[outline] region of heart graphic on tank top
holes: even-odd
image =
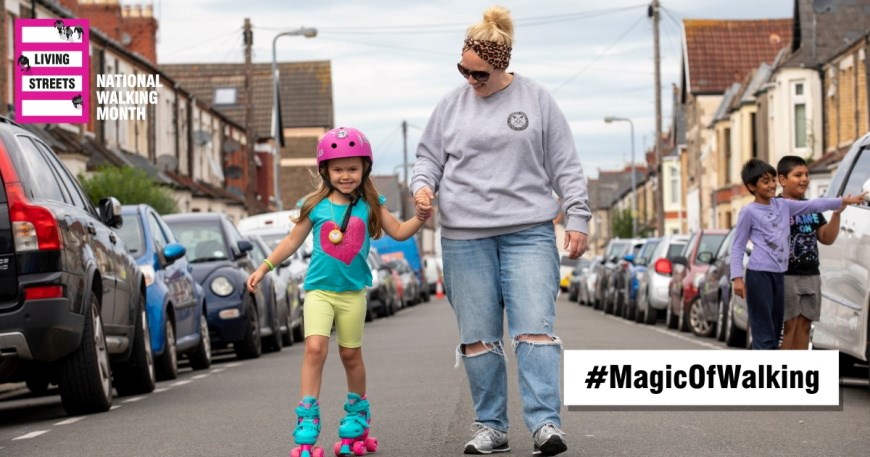
[[[355,256],[360,252],[365,239],[366,225],[363,220],[355,216],[351,216],[346,230],[340,243],[334,244],[329,240],[328,235],[330,231],[339,227],[332,221],[328,221],[323,224],[320,231],[320,241],[322,249],[327,254],[341,261],[347,265],[350,265]]]

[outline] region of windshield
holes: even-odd
[[[229,259],[229,251],[219,225],[211,222],[189,221],[171,221],[169,224],[176,238],[186,249],[186,257],[192,263]]]
[[[140,219],[136,214],[124,214],[122,217],[123,223],[121,227],[115,229],[125,243],[127,250],[130,254],[139,254],[144,252],[145,246],[144,234]]]
[[[706,252],[712,255],[716,253],[721,245],[725,237],[725,234],[705,234],[701,238],[699,246],[697,250],[696,260],[700,260],[700,254]]]

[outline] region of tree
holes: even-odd
[[[158,184],[143,170],[130,167],[118,167],[106,166],[101,168],[89,178],[80,175],[79,180],[88,196],[96,206],[101,198],[115,197],[123,204],[147,204],[155,209],[160,215],[178,212],[178,207],[171,190]]]
[[[611,230],[614,237],[619,238],[632,238],[632,214],[630,209],[625,209],[620,212],[618,212],[613,216]]]

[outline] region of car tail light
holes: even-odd
[[[16,252],[21,252],[41,250],[60,250],[62,246],[59,230],[54,214],[48,208],[30,204],[26,197],[22,185],[18,182],[6,183],[6,190]]]
[[[59,298],[63,297],[63,287],[59,285],[53,285],[51,286],[43,286],[29,287],[24,290],[25,300],[30,300],[54,298]]]
[[[654,270],[658,273],[664,275],[671,275],[673,270],[672,264],[669,259],[664,258],[660,258],[655,262],[654,266]]]

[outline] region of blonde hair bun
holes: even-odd
[[[493,6],[484,11],[482,21],[470,27],[467,32],[467,36],[479,40],[491,41],[511,47],[513,46],[514,25],[508,9],[501,6]]]

